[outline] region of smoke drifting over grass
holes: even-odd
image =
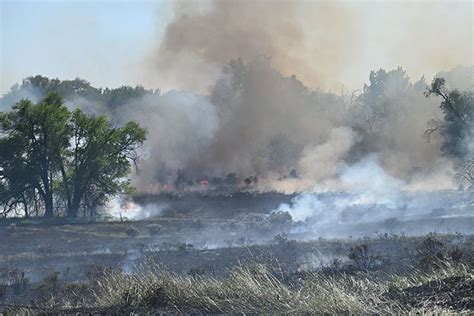
[[[337,220],[340,220],[341,212],[346,211],[350,208],[367,207],[378,205],[383,208],[390,209],[396,209],[401,207],[405,203],[405,199],[403,191],[404,187],[404,183],[400,180],[388,175],[380,166],[375,156],[370,156],[362,161],[350,166],[341,166],[334,175],[334,182],[326,183],[312,189],[313,192],[308,192],[298,196],[294,201],[293,205],[284,204],[280,206],[280,211],[288,211],[294,220],[299,221],[303,221],[309,218],[317,219],[326,223],[337,224]],[[338,192],[334,196],[328,195],[321,199],[318,195],[327,191]]]
[[[310,236],[323,236],[328,237],[357,236],[379,232],[417,234],[429,231],[443,231],[443,216],[464,218],[466,222],[472,222],[472,194],[467,192],[463,193],[445,189],[432,179],[440,176],[436,174],[426,179],[424,184],[413,185],[390,175],[380,166],[377,156],[370,156],[362,161],[350,166],[343,166],[338,171],[335,186],[317,185],[310,190],[298,195],[289,203],[283,203],[274,212],[288,212],[294,221],[299,222],[293,232],[298,233],[304,233]],[[419,221],[415,227],[409,226],[411,221]],[[433,227],[436,222],[439,227]]]

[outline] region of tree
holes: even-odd
[[[87,206],[92,210],[108,196],[121,192],[130,188],[128,182],[122,180],[130,171],[130,162],[136,162],[137,158],[136,148],[145,141],[145,130],[141,128],[134,122],[129,122],[119,128],[111,128],[104,116],[94,117],[87,116],[80,110],[74,110],[71,120],[72,134],[71,144],[67,154],[63,156],[60,165],[62,180],[62,187],[67,203],[67,214],[71,217],[76,217],[80,206]]]
[[[379,135],[383,134],[385,128],[387,128],[387,124],[399,111],[403,110],[403,106],[406,102],[406,97],[412,88],[410,85],[408,77],[403,69],[399,67],[397,69],[387,72],[383,68],[376,71],[371,71],[369,78],[369,85],[365,84],[362,92],[356,99],[351,114],[353,115],[355,123],[355,129],[372,138]]]
[[[32,190],[34,193],[34,174],[29,168],[25,157],[16,157],[15,153],[21,150],[25,145],[21,138],[14,136],[8,139],[4,138],[0,139],[0,204],[3,208],[2,215],[6,216],[12,211],[16,210],[18,205],[22,205],[23,207],[25,217],[28,217],[29,204]]]
[[[41,102],[36,105],[27,100],[22,100],[14,106],[12,111],[1,115],[1,128],[6,135],[2,140],[2,144],[6,149],[6,153],[10,153],[10,159],[20,159],[22,163],[9,160],[3,161],[2,169],[6,179],[8,178],[9,188],[15,187],[19,190],[15,192],[10,190],[10,194],[23,194],[28,189],[34,188],[42,198],[44,205],[44,217],[52,217],[54,208],[53,203],[53,184],[60,156],[68,144],[69,131],[68,122],[70,115],[66,107],[62,105],[62,99],[57,94],[48,94]],[[14,173],[15,169],[24,176],[15,178]]]
[[[435,95],[442,98],[440,105],[443,115],[443,119],[431,120],[425,134],[428,136],[437,131],[443,138],[443,142],[441,148],[443,154],[454,159],[456,163],[456,180],[463,186],[473,187],[474,181],[474,158],[473,154],[474,144],[474,134],[473,130],[474,124],[474,94],[471,92],[461,92],[457,90],[450,91],[446,88],[444,78],[435,78],[425,96]]]
[[[464,160],[472,155],[472,149],[470,145],[473,143],[474,109],[474,96],[472,92],[461,92],[457,90],[450,91],[445,87],[445,78],[435,78],[425,96],[435,95],[443,98],[440,105],[443,115],[443,120],[433,120],[429,122],[429,127],[426,133],[428,136],[434,132],[439,132],[444,139],[441,148],[443,154],[459,159]]]
[[[130,170],[131,162],[137,159],[136,149],[145,141],[145,130],[132,122],[127,123],[122,127],[111,127],[104,116],[90,117],[78,109],[72,113],[62,104],[62,99],[58,94],[50,93],[37,105],[28,100],[22,100],[15,105],[10,112],[0,114],[0,204],[4,205],[4,209],[9,210],[22,202],[26,214],[29,201],[36,201],[36,193],[41,199],[45,217],[53,217],[55,200],[64,203],[67,215],[71,217],[76,217],[81,206],[93,208],[105,200],[107,196],[123,191],[131,187],[124,178]]]

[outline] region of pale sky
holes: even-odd
[[[5,93],[15,83],[28,76],[37,74],[62,79],[71,79],[78,77],[88,80],[95,86],[104,86],[115,87],[125,84],[135,85],[140,83],[132,74],[131,68],[137,67],[144,55],[156,41],[172,14],[172,3],[164,1],[145,2],[141,1],[11,1],[1,0],[1,29],[0,48],[1,60],[0,69],[1,75],[0,94]]]

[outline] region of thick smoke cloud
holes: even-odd
[[[277,68],[287,74],[297,74],[316,87],[323,84],[323,78],[329,78],[334,71],[342,72],[344,65],[340,62],[327,63],[322,60],[348,60],[351,52],[344,49],[345,45],[354,47],[358,46],[357,41],[350,36],[351,29],[356,25],[354,14],[341,4],[333,3],[312,4],[307,2],[298,3],[289,1],[262,2],[230,1],[210,1],[206,7],[188,2],[180,2],[176,5],[175,18],[168,26],[166,32],[155,53],[150,56],[151,69],[158,69],[167,79],[169,84],[183,88],[205,91],[217,77],[222,66],[232,59],[242,58],[247,62],[261,55],[271,56]],[[308,31],[313,25],[304,25],[309,21],[316,21],[325,28],[331,26],[331,33],[324,29]]]
[[[271,56],[275,67],[285,75],[296,75],[311,88],[321,88],[325,90],[340,91],[343,85],[351,90],[358,88],[365,78],[367,71],[376,67],[391,68],[403,65],[412,77],[432,76],[441,69],[449,69],[459,64],[473,64],[472,38],[472,8],[469,2],[418,2],[414,3],[398,2],[369,3],[341,1],[227,1],[210,0],[206,2],[177,2],[174,19],[169,23],[164,34],[149,54],[144,67],[147,75],[145,79],[149,84],[166,89],[175,88],[206,92],[218,77],[221,69],[229,60],[241,57],[246,63],[261,55]]]
[[[329,135],[332,127],[342,120],[342,103],[334,95],[310,92],[298,79],[285,77],[272,67],[268,59],[259,58],[247,64],[238,60],[226,67],[224,75],[213,87],[210,99],[217,109],[219,117],[220,127],[216,132],[213,142],[206,155],[196,162],[200,169],[209,172],[216,170],[220,173],[234,172],[243,177],[258,175],[267,178],[273,172],[281,176],[297,166],[301,153],[307,145],[325,141]],[[325,108],[329,102],[334,106],[329,110]]]
[[[369,70],[379,66],[394,68],[400,64],[405,65],[416,80],[426,73],[430,81],[435,72],[461,64],[472,64],[472,17],[467,4],[400,4],[372,4],[341,2],[281,2],[209,1],[204,3],[178,2],[175,8],[175,16],[145,62],[147,81],[165,89],[172,87],[209,93],[209,103],[217,115],[208,122],[206,117],[200,118],[200,127],[191,128],[198,134],[209,126],[216,126],[208,136],[202,146],[178,164],[170,164],[188,179],[219,177],[234,173],[241,179],[256,176],[259,180],[258,189],[291,192],[314,189],[316,185],[339,185],[340,167],[355,164],[376,153],[381,168],[388,174],[403,180],[412,190],[426,188],[453,188],[451,162],[440,156],[439,146],[442,140],[434,134],[428,142],[424,135],[427,121],[440,115],[436,98],[426,99],[423,94],[428,84],[425,80],[411,81],[405,71],[398,69],[388,72],[381,71],[373,73],[367,86],[351,94],[342,89],[343,84],[354,90],[359,89]],[[454,86],[464,90],[473,86],[468,83],[472,68],[459,68],[455,71],[442,73]],[[179,132],[167,134],[168,143],[173,143]],[[329,89],[340,92],[336,94],[323,92]],[[158,172],[147,172],[154,176]],[[148,166],[164,164],[159,162]]]
[[[199,180],[217,177],[222,179],[233,172],[237,178],[237,185],[243,184],[243,179],[251,177],[259,179],[257,183],[247,189],[272,190],[289,193],[305,191],[331,191],[352,190],[343,180],[341,170],[366,160],[373,155],[377,156],[376,166],[386,174],[404,183],[404,190],[414,191],[425,190],[454,189],[456,185],[453,181],[453,164],[440,153],[441,138],[435,135],[428,140],[424,135],[428,120],[439,115],[439,99],[424,97],[428,85],[425,80],[411,81],[401,67],[390,71],[379,70],[371,74],[367,85],[357,93],[340,95],[311,90],[295,77],[285,77],[274,67],[270,58],[260,57],[246,63],[239,59],[229,62],[207,96],[174,91],[161,95],[147,96],[121,107],[112,114],[118,121],[136,120],[149,129],[149,138],[145,146],[139,173],[134,175],[134,182],[141,191],[177,190],[176,182],[180,177],[190,189],[199,187]],[[473,67],[461,67],[445,74],[454,78],[471,71]],[[451,80],[449,84],[455,88],[456,82]],[[372,176],[359,173],[364,179]]]
[[[140,191],[152,191],[167,190],[166,185],[174,182],[179,171],[186,168],[195,157],[203,155],[211,143],[219,123],[215,106],[211,104],[207,97],[188,92],[171,91],[163,95],[149,95],[121,107],[112,114],[115,120],[119,122],[125,122],[129,120],[135,120],[148,129],[147,140],[142,153],[143,158],[140,164],[138,173],[133,174],[135,184]]]

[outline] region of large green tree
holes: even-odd
[[[104,116],[93,117],[85,115],[80,109],[71,113],[64,105],[59,94],[50,93],[37,105],[28,100],[22,100],[15,105],[10,112],[0,114],[0,202],[7,211],[22,203],[26,214],[28,203],[38,195],[41,199],[45,217],[52,217],[54,213],[54,202],[65,206],[66,215],[76,217],[80,208],[95,207],[109,196],[121,192],[129,187],[125,178],[130,170],[131,162],[137,159],[136,149],[145,141],[145,130],[139,127],[136,123],[130,122],[121,127],[111,127]]]
[[[108,196],[129,189],[128,183],[122,179],[130,172],[130,162],[136,162],[137,156],[136,149],[145,139],[145,130],[141,128],[134,122],[129,122],[119,128],[111,128],[104,116],[94,117],[87,116],[80,110],[76,110],[72,113],[71,122],[72,134],[71,143],[66,155],[62,157],[60,164],[63,191],[67,201],[68,216],[75,217],[80,207],[89,208],[91,212]]]
[[[14,160],[10,164],[8,159],[2,162],[2,169],[5,174],[9,174],[9,178],[5,177],[4,182],[11,188],[14,182],[19,190],[33,188],[38,192],[44,203],[44,211],[45,217],[53,217],[53,208],[54,199],[53,186],[58,162],[62,153],[68,145],[70,132],[69,123],[70,114],[67,108],[63,105],[60,97],[55,94],[48,94],[41,102],[36,105],[27,100],[23,100],[16,104],[11,111],[0,116],[0,126],[5,136],[0,139],[5,153],[10,153],[10,158]],[[11,175],[12,169],[16,167],[24,173],[23,177],[15,178]],[[15,162],[14,159],[21,159],[22,165],[20,169],[20,162]],[[17,194],[24,193],[17,190]]]
[[[0,214],[7,214],[18,209],[22,209],[26,217],[28,217],[30,204],[33,200],[33,195],[36,191],[35,185],[37,182],[34,173],[29,164],[26,156],[21,156],[17,157],[16,153],[22,151],[25,145],[24,140],[16,135],[9,137],[0,139],[0,206],[2,206]]]

